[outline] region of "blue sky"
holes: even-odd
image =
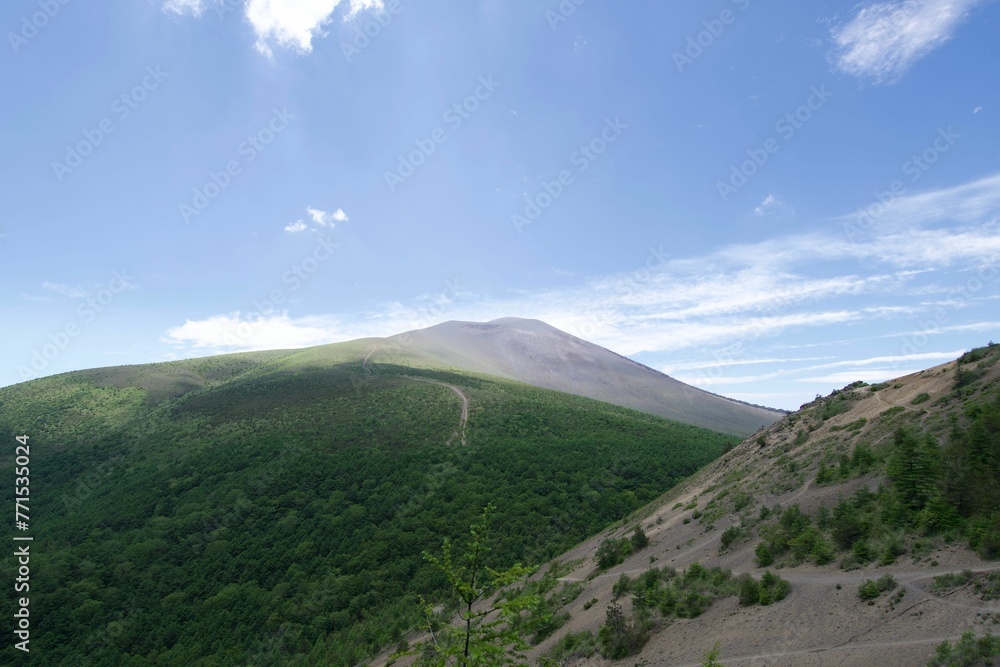
[[[1000,336],[1000,5],[994,0],[780,3],[741,0],[611,3],[588,0],[433,2],[358,0],[136,0],[108,3],[39,0],[3,4],[0,82],[6,94],[0,127],[0,237],[3,385],[79,368],[160,361],[251,349],[298,347],[409,330],[451,319],[538,318],[713,392],[788,409],[857,379],[877,381],[934,365]]]

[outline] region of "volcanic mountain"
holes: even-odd
[[[503,318],[484,323],[453,321],[383,339],[369,339],[372,362],[386,358],[385,353],[401,351],[461,369],[515,380],[536,386],[587,397],[721,432],[746,436],[781,419],[783,412],[739,402],[695,388],[648,367],[555,328],[539,320],[515,318]]]

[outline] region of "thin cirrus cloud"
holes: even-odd
[[[981,0],[904,0],[872,3],[864,7],[847,23],[834,29],[833,36],[836,48],[832,56],[838,69],[851,75],[877,83],[889,83],[899,80],[913,64],[951,39],[971,8]]]
[[[43,282],[42,287],[47,290],[68,298],[82,298],[88,296],[90,293],[86,288],[69,286],[64,284],[49,282]]]
[[[796,379],[797,382],[828,382],[832,378],[846,378],[845,383],[864,378],[860,376],[879,377],[883,379],[901,376],[915,371],[899,371],[901,364],[944,362],[952,360],[963,354],[965,349],[951,351],[878,356],[864,359],[844,360],[836,362],[800,367],[784,368],[765,374],[729,377],[712,375],[708,373],[679,378],[688,383],[699,386],[723,386],[752,383],[782,378],[803,373],[840,368],[850,368],[854,370],[831,373],[821,378],[815,377]],[[737,365],[729,362],[703,366],[695,370],[718,370]],[[757,363],[789,363],[799,361],[799,359],[775,359]],[[675,369],[662,368],[665,373]],[[865,367],[879,366],[873,369]]]
[[[312,52],[314,38],[326,36],[323,27],[332,21],[335,10],[345,1],[349,7],[346,18],[350,19],[366,9],[380,11],[384,9],[382,0],[245,0],[245,16],[255,31],[257,40],[254,45],[257,51],[270,58],[275,47],[285,48],[302,53]],[[201,15],[207,7],[219,6],[232,0],[165,0],[163,10],[179,14]]]

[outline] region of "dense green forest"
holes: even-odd
[[[463,534],[486,504],[497,506],[493,567],[541,563],[635,510],[734,445],[735,438],[586,399],[483,376],[384,364],[365,369],[340,347],[337,352],[265,353],[67,374],[0,389],[0,476],[12,480],[14,435],[31,437],[31,571],[32,664],[44,665],[97,665],[356,664],[378,648],[394,644],[421,619],[420,597],[444,596],[448,582],[421,554]],[[462,402],[448,387],[415,381],[414,376],[459,386],[470,399],[467,446],[446,443],[456,427]],[[16,651],[7,644],[0,653],[1,662],[14,665]],[[3,559],[3,578],[12,581],[12,559]],[[13,602],[5,595],[3,613],[11,618]]]

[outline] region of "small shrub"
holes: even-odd
[[[636,527],[634,532],[630,539],[633,552],[637,552],[649,545],[649,539],[641,526]]]
[[[890,574],[886,574],[879,579],[876,584],[880,593],[888,592],[897,588],[898,584],[894,577]]]
[[[617,600],[621,597],[629,593],[632,589],[632,581],[626,574],[622,574],[613,586],[613,599]]]
[[[729,527],[724,530],[721,536],[721,551],[727,550],[734,544],[746,537],[748,533],[742,526],[734,526]]]
[[[766,605],[783,600],[788,594],[790,590],[790,583],[767,570],[762,577],[760,585],[760,604]]]
[[[767,542],[761,542],[757,547],[755,551],[755,560],[758,567],[767,567],[773,564],[774,560],[773,552]]]
[[[738,597],[741,606],[750,606],[758,604],[760,597],[760,584],[750,574],[743,574],[738,581]]]
[[[921,404],[930,400],[930,395],[925,392],[919,394],[910,401],[910,405],[917,405]]]
[[[648,628],[647,624],[634,618],[627,618],[621,607],[615,603],[607,607],[607,616],[605,624],[601,628],[598,635],[601,653],[603,657],[614,660],[634,655],[640,651],[648,639]]]
[[[721,650],[720,643],[716,642],[712,649],[707,650],[703,655],[703,660],[700,667],[722,667],[722,663],[718,661],[721,656]]]
[[[938,591],[963,586],[969,583],[973,577],[973,573],[969,570],[965,570],[961,573],[952,573],[934,577],[934,590]]]
[[[968,667],[981,664],[992,664],[991,659],[1000,654],[1000,638],[996,638],[989,634],[977,639],[975,633],[967,630],[953,647],[950,642],[945,642],[937,646],[934,658],[928,663],[928,667]]]
[[[579,633],[569,633],[563,637],[549,653],[548,658],[558,665],[575,659],[591,657],[596,651],[597,640],[590,631],[583,631]]]
[[[602,541],[595,554],[595,560],[599,568],[603,570],[614,566],[624,561],[632,554],[633,550],[632,542],[630,539],[618,538],[609,538]]]
[[[872,580],[866,580],[859,588],[858,593],[861,600],[868,601],[876,599],[880,596],[881,592],[876,582]]]
[[[753,505],[754,501],[754,497],[752,495],[742,492],[741,492],[734,495],[732,499],[733,509],[734,512],[739,512]]]

